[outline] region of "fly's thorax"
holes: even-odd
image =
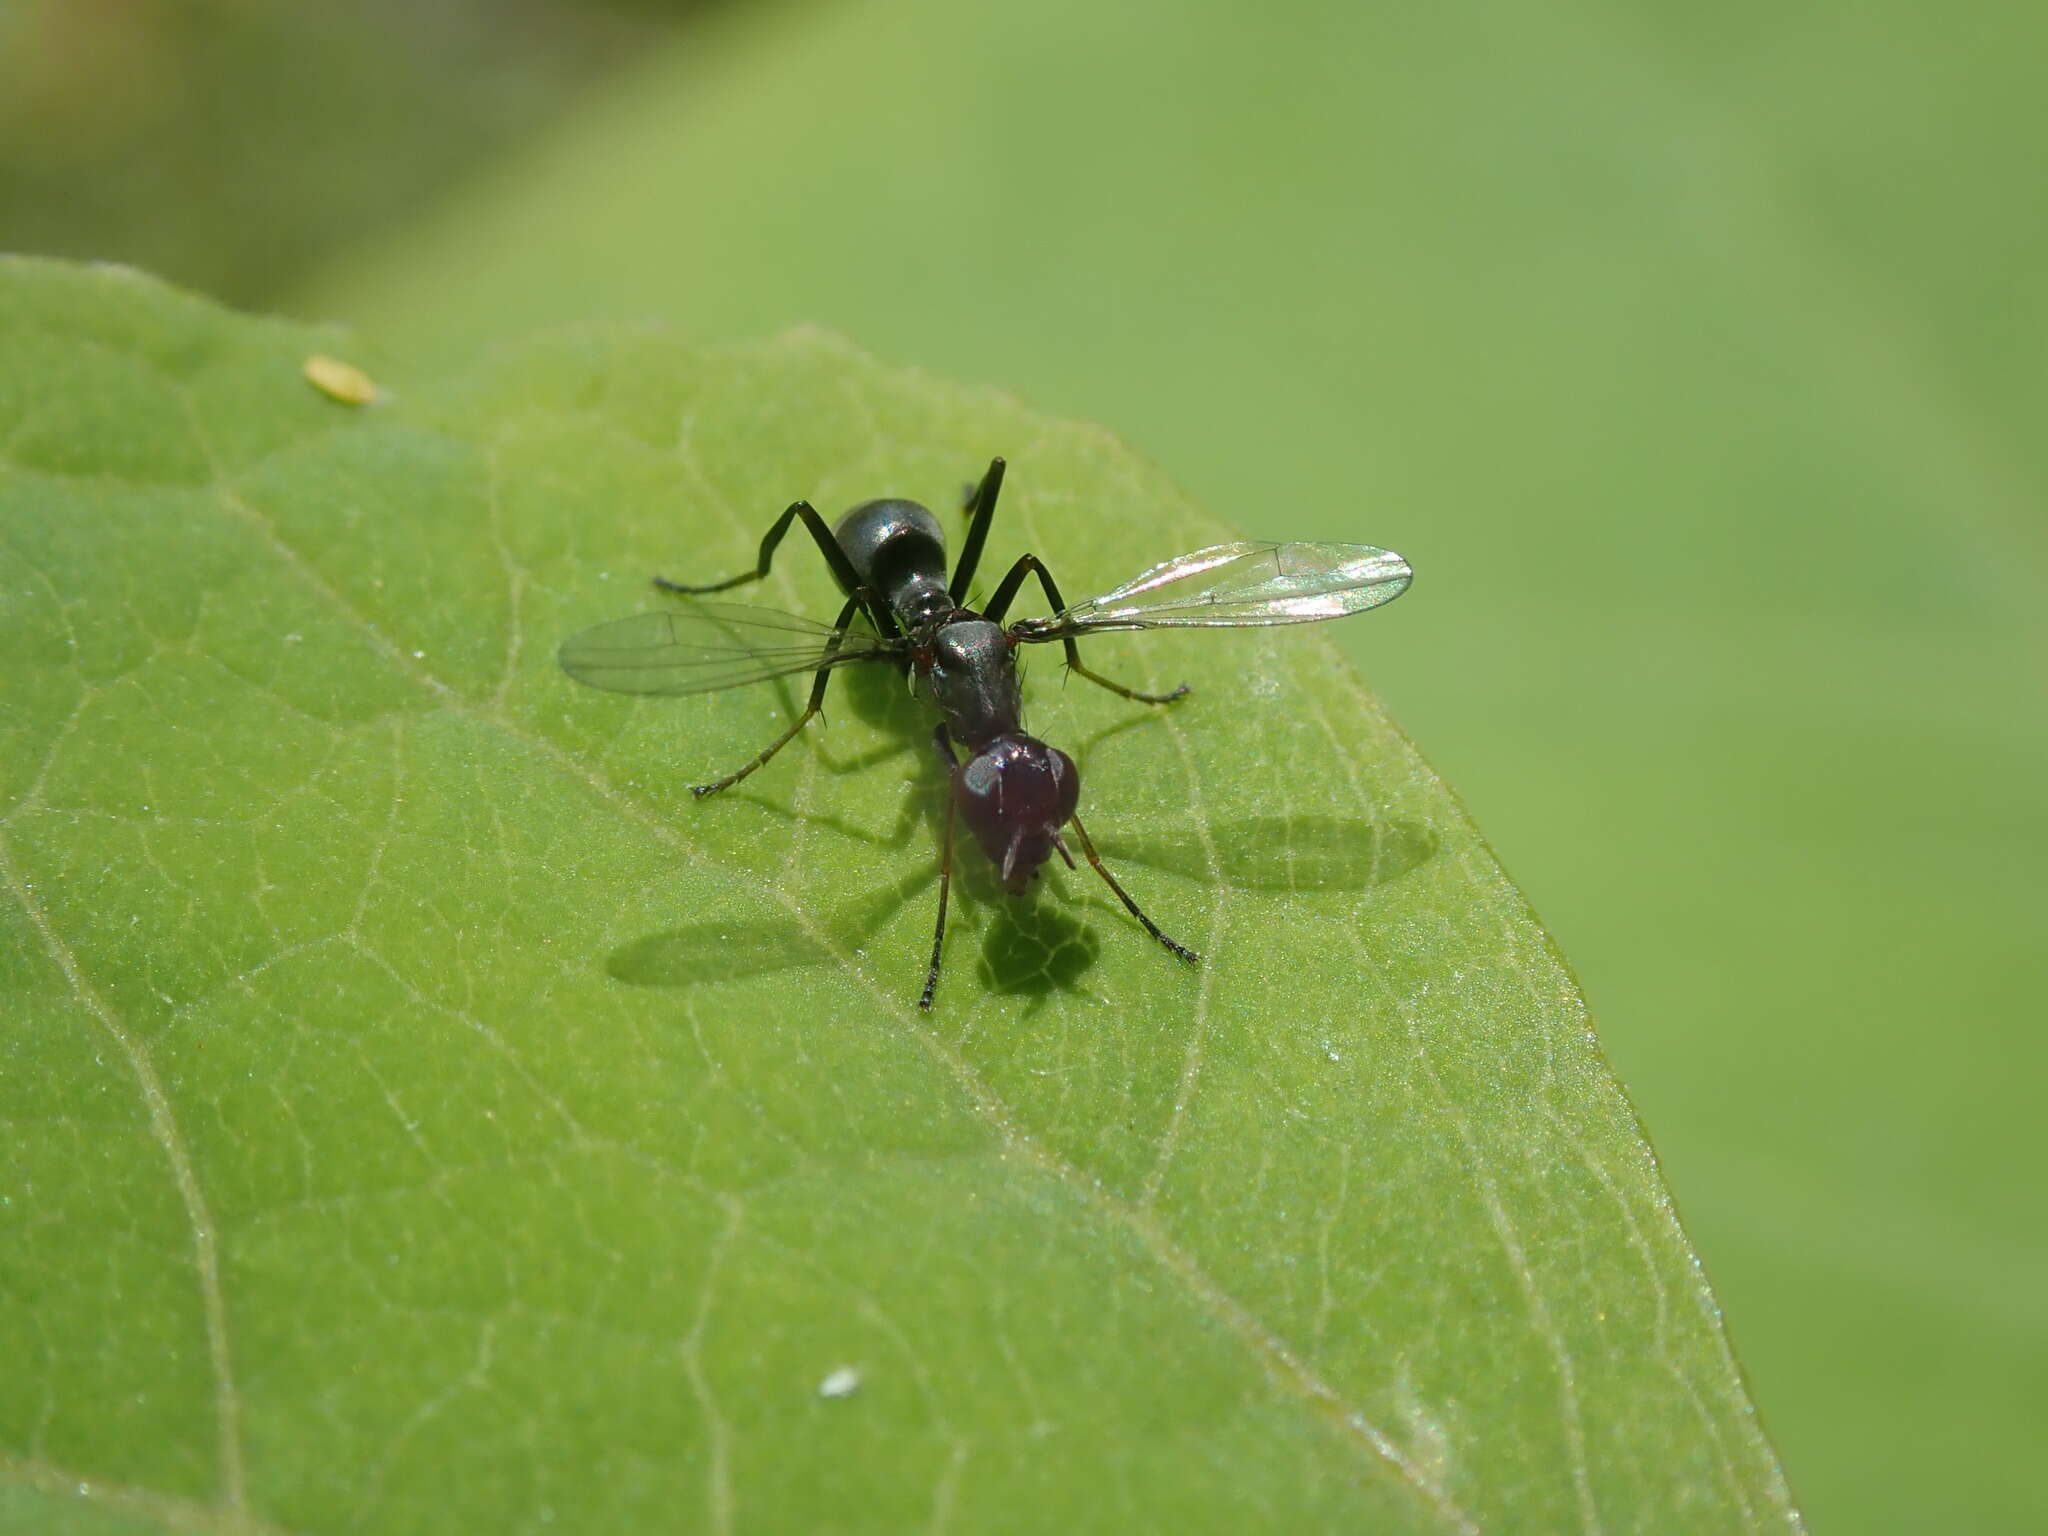
[[[940,711],[953,737],[974,752],[1000,737],[1016,735],[1021,731],[1021,688],[1015,657],[1015,644],[1000,625],[980,618],[953,619],[936,626],[913,649],[913,686],[922,698]]]
[[[955,807],[985,853],[996,866],[1007,892],[1020,895],[1058,844],[1059,829],[1071,818],[1078,804],[1079,773],[1071,758],[1056,748],[1020,732],[990,740],[954,770],[953,787]]]

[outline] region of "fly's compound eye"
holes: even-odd
[[[1001,769],[995,754],[982,754],[974,757],[961,766],[955,784],[956,799],[962,812],[971,816],[985,806],[993,810],[1001,791]]]

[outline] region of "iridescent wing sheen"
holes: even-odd
[[[1412,569],[1398,553],[1363,545],[1307,542],[1235,542],[1198,549],[1156,566],[1121,587],[1071,606],[1051,617],[1017,621],[1009,632],[1024,643],[1058,640],[1093,632],[1158,628],[1267,626],[1327,620],[1381,606],[1399,596],[1412,581]]]
[[[560,644],[558,659],[565,672],[578,681],[606,691],[643,695],[683,695],[716,691],[786,675],[813,672],[823,667],[894,657],[900,644],[855,630],[841,634],[828,624],[746,604],[693,603],[634,615],[588,628]]]

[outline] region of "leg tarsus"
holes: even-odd
[[[835,622],[835,633],[820,658],[808,704],[792,725],[764,750],[737,771],[711,783],[692,786],[693,795],[700,799],[732,787],[769,761],[815,717],[821,713],[833,661],[855,615],[860,609],[861,599],[857,596],[849,599]]]
[[[721,592],[751,581],[760,579],[760,572],[746,572],[718,583],[703,585],[682,584],[657,573],[652,579],[652,584],[657,590],[684,595],[701,595]]]
[[[932,1007],[940,974],[951,876],[952,810],[949,798],[945,827],[939,887],[939,898],[932,949],[926,978],[918,1003],[920,1011],[929,1012]]]
[[[1127,909],[1156,940],[1180,959],[1190,964],[1199,963],[1199,954],[1165,934],[1143,911],[1104,865],[1078,817],[1072,817],[1069,822],[1081,844],[1085,858],[1110,887]]]
[[[737,771],[713,782],[691,786],[694,797],[701,799],[720,792],[733,786],[767,763],[784,746],[798,734],[819,711],[817,704],[813,701],[799,716],[795,722],[758,755]],[[820,672],[821,679],[829,674]]]
[[[934,731],[933,744],[949,771],[941,846],[939,900],[932,951],[926,981],[918,1003],[920,1011],[930,1011],[939,977],[952,869],[954,802],[949,774],[957,767],[949,733],[942,722]]]
[[[931,1009],[940,973],[952,868],[954,811],[955,807],[951,783],[947,784],[941,844],[939,898],[932,949],[926,980],[918,1002],[919,1010],[927,1012]],[[956,764],[945,727],[941,724],[935,734],[935,743],[949,764]]]
[[[1130,688],[1105,677],[1071,658],[1068,662],[1069,670],[1110,691],[1133,701],[1154,704],[1166,704],[1174,702],[1190,693],[1190,686],[1184,683],[1163,694],[1154,694]],[[1074,644],[1069,640],[1070,647]]]
[[[1018,559],[994,593],[983,616],[999,624],[1027,576],[1036,575],[1054,613],[1063,612],[1066,605],[1048,569],[1035,555],[1027,553]],[[1068,669],[1128,700],[1154,704],[1171,703],[1191,691],[1185,683],[1162,695],[1129,688],[1097,673],[1082,663],[1075,638],[1068,636],[1062,640]]]

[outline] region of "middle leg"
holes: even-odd
[[[1027,576],[1036,574],[1055,615],[1062,612],[1066,605],[1046,567],[1034,554],[1024,554],[1011,568],[989,602],[984,615],[991,622],[1000,622]],[[1085,666],[1081,661],[1076,641],[1070,634],[1063,641],[1067,664],[1071,671],[1121,696],[1135,701],[1158,704],[1171,703],[1191,691],[1185,683],[1164,694],[1153,694],[1133,689],[1102,676]]]

